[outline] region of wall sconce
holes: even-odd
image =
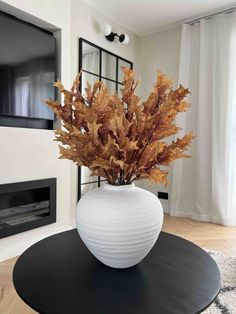
[[[106,23],[104,26],[104,31],[103,31],[106,38],[108,40],[112,42],[114,41],[115,37],[118,37],[119,38],[119,42],[125,45],[128,44],[129,40],[129,36],[127,34],[123,34],[119,35],[116,33],[112,32],[112,29],[110,24]]]

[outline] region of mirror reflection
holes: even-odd
[[[123,74],[122,67],[126,67],[130,68],[130,63],[125,61],[121,59],[119,59],[118,62],[118,81],[121,82],[123,81]]]
[[[99,73],[99,50],[91,45],[87,44],[88,43],[83,43],[82,48],[83,49],[82,54],[82,69],[93,73],[98,75]]]
[[[116,83],[105,79],[102,80],[108,90],[111,95],[115,94],[116,93],[117,93],[116,87]]]
[[[113,80],[116,80],[116,57],[105,52],[102,52],[102,76]]]
[[[99,77],[91,74],[89,73],[84,72],[82,73],[81,86],[81,92],[84,97],[85,93],[85,88],[87,87],[87,83],[91,84],[92,85],[97,81],[99,81]]]

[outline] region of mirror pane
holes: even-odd
[[[90,176],[91,172],[87,167],[82,166],[81,169],[81,184],[87,183],[89,182],[93,182],[98,180],[98,177],[96,176]]]
[[[99,74],[99,50],[96,48],[86,43],[83,43],[82,46],[82,69],[93,73],[95,74]]]
[[[105,52],[102,52],[102,76],[113,80],[116,80],[116,57]]]
[[[103,82],[107,88],[110,94],[113,95],[115,93],[117,93],[116,88],[116,84],[115,82],[104,79],[102,79]]]
[[[119,83],[118,84],[118,95],[121,99],[122,97],[121,89],[123,88],[123,84]]]
[[[123,67],[131,68],[131,64],[120,59],[118,61],[118,81],[121,82],[123,81],[123,75],[124,77],[123,73],[122,68]]]
[[[122,98],[122,94],[121,89],[123,88],[123,84],[119,83],[118,84],[118,95],[120,98],[121,100]],[[128,104],[124,103],[124,108],[127,109],[127,105]]]
[[[87,193],[89,191],[94,189],[98,187],[98,183],[90,183],[92,184],[81,185],[81,195],[83,195]]]
[[[97,81],[99,81],[99,77],[85,72],[82,73],[81,86],[82,88],[81,89],[83,97],[85,94],[85,88],[87,87],[87,83],[91,84],[93,87],[93,84]]]
[[[83,195],[89,191],[94,189],[98,187],[98,183],[97,182],[95,183],[90,183],[85,185],[81,185],[81,194]],[[105,180],[104,180],[100,182],[100,186],[102,186],[108,182]]]

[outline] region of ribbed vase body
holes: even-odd
[[[99,188],[97,188],[89,192],[82,197],[79,202],[76,209],[77,228],[80,236],[87,247],[96,258],[106,265],[116,268],[125,268],[133,266],[140,262],[149,252],[155,243],[159,235],[162,226],[163,218],[163,212],[161,204],[157,197],[152,193],[140,188],[134,186],[134,184],[121,186],[114,186],[107,184]]]

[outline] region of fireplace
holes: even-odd
[[[47,179],[37,180],[32,181],[20,182],[0,185],[0,238],[2,238],[25,231],[32,229],[55,222],[56,222],[56,178],[51,178]]]

